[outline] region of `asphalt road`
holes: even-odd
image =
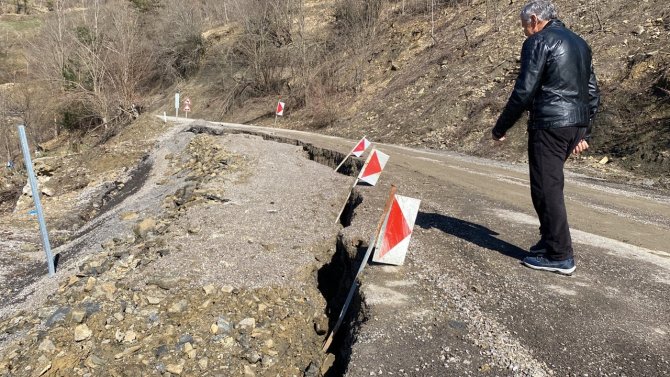
[[[373,145],[392,157],[377,186],[358,189],[364,198],[348,231],[353,238],[368,239],[379,217],[390,183],[398,185],[400,194],[423,200],[405,267],[367,266],[361,290],[366,302],[366,321],[361,324],[346,375],[353,376],[388,375],[431,376],[491,375],[670,376],[670,197],[666,194],[567,173],[565,192],[578,270],[570,277],[526,269],[520,263],[527,247],[538,241],[537,223],[530,198],[526,165],[514,165],[455,154],[377,144]],[[297,139],[319,147],[348,153],[355,141],[304,132],[218,123],[218,127],[253,131]]]

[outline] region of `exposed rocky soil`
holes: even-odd
[[[39,277],[44,255],[37,246],[29,246],[31,230],[21,231],[15,223],[3,230],[2,253],[11,267],[3,270],[3,305],[0,326],[0,374],[9,376],[134,375],[199,375],[320,376],[332,369],[337,357],[320,351],[330,321],[326,315],[327,302],[316,286],[337,284],[344,270],[332,267],[329,273],[317,273],[335,254],[337,227],[333,221],[344,193],[337,189],[348,184],[348,178],[334,173],[331,168],[312,162],[302,147],[263,141],[260,137],[244,135],[214,136],[172,132],[158,140],[158,149],[148,157],[153,166],[140,181],[141,187],[119,204],[102,212],[70,241],[57,249],[61,256],[59,271],[55,278]],[[130,180],[126,188],[138,184]]]

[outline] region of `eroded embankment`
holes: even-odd
[[[59,289],[35,312],[21,312],[0,322],[0,375],[18,376],[99,373],[104,369],[111,375],[139,375],[149,371],[175,374],[212,372],[233,375],[275,375],[338,376],[345,373],[358,326],[365,318],[364,304],[356,294],[344,322],[327,354],[320,349],[328,329],[334,325],[359,262],[361,244],[349,241],[339,227],[333,227],[333,234],[310,240],[311,224],[282,206],[272,190],[279,186],[296,189],[281,179],[298,179],[293,174],[305,174],[300,159],[308,158],[333,168],[344,155],[297,141],[258,134],[272,144],[253,136],[226,135],[215,128],[204,127],[197,132],[184,157],[170,156],[168,173],[186,176],[185,186],[163,199],[163,214],[154,219],[145,218],[145,213],[122,213],[120,218],[143,225],[135,234],[109,234],[103,252],[88,256],[80,265],[78,273],[62,279]],[[341,218],[342,225],[348,226],[363,198],[354,191]],[[291,171],[276,172],[272,153],[284,153],[280,159],[297,166]],[[239,144],[252,151],[250,159],[221,147]],[[264,151],[279,143],[302,146],[304,152],[296,156],[293,148]],[[314,197],[294,192],[312,206],[324,201],[319,189]],[[288,228],[253,232],[253,227],[276,223]],[[352,159],[342,170],[354,174],[362,163]],[[235,138],[236,143],[219,143],[206,133]],[[307,266],[303,272],[290,271],[281,264],[291,258],[291,266]],[[308,207],[315,216],[328,217],[327,213]],[[267,271],[255,272],[253,265],[269,266]],[[267,143],[254,155],[252,144]],[[135,198],[131,191],[121,205]],[[265,175],[265,182],[257,182],[256,177]],[[225,226],[234,217],[236,226]],[[100,226],[89,232],[105,232]],[[302,233],[290,234],[302,227]],[[234,282],[248,286],[238,288]]]
[[[363,197],[358,191],[353,190],[345,205],[339,221],[343,228],[337,235],[332,258],[319,269],[316,278],[316,284],[327,303],[325,311],[328,315],[329,329],[328,335],[338,319],[350,288],[354,282],[353,278],[367,246],[357,241],[348,240],[343,229],[349,227],[356,212],[356,207],[363,203]],[[327,351],[335,357],[334,365],[327,371],[326,376],[341,376],[346,372],[355,338],[360,325],[365,321],[366,315],[365,305],[357,289],[342,323]],[[188,131],[198,134],[204,133],[213,135],[236,134],[247,134],[261,137],[265,140],[299,146],[303,148],[307,158],[311,160],[330,167],[335,168],[346,156],[339,152],[317,147],[312,144],[295,139],[277,136],[261,132],[224,129],[199,125],[190,127]],[[357,175],[363,165],[362,160],[350,158],[346,161],[337,172],[352,176]]]

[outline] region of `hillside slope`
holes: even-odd
[[[318,129],[325,133],[356,138],[364,134],[376,141],[459,151],[480,156],[523,161],[525,152],[525,127],[521,122],[511,131],[509,143],[496,145],[490,141],[489,132],[511,91],[518,69],[518,55],[524,38],[518,22],[518,12],[523,4],[513,1],[472,1],[470,5],[438,5],[435,11],[434,38],[431,33],[431,14],[424,9],[401,12],[401,2],[385,4],[366,47],[359,50],[346,46],[332,46],[328,53],[337,90],[323,94],[316,106],[291,106],[290,83],[275,95],[248,99],[222,114],[219,110],[220,97],[206,99],[208,109],[201,108],[197,116],[214,116],[228,121],[273,124],[272,108],[277,94],[289,99],[288,115],[278,123],[280,127]],[[665,1],[630,2],[624,1],[597,2],[568,0],[559,2],[561,18],[569,27],[584,37],[592,46],[595,66],[602,92],[603,104],[595,126],[593,147],[582,164],[595,164],[605,156],[618,167],[654,178],[654,182],[666,186],[670,162],[670,54],[670,12]],[[307,1],[320,27],[313,31],[312,40],[327,40],[338,22],[335,14],[337,2]],[[212,72],[203,70],[204,77],[195,78],[191,92],[198,93],[198,87],[206,86]],[[352,75],[363,76],[359,86],[353,83]],[[363,60],[362,72],[357,72],[355,61]],[[332,119],[314,121],[325,114]],[[602,167],[611,172],[617,169]]]
[[[523,2],[503,0],[436,1],[433,11],[425,0],[272,0],[209,2],[181,5],[193,11],[187,22],[180,19],[183,11],[170,12],[169,0],[153,11],[133,10],[141,27],[137,39],[176,61],[163,63],[173,75],[145,77],[131,97],[133,104],[114,103],[117,91],[110,90],[98,100],[107,102],[108,117],[96,113],[83,133],[100,133],[109,118],[132,122],[128,109],[161,114],[174,112],[173,92],[178,90],[192,101],[190,117],[275,126],[273,109],[279,96],[287,105],[286,115],[275,123],[277,127],[313,130],[356,139],[366,134],[373,141],[458,151],[466,154],[520,162],[525,162],[525,128],[522,121],[511,131],[507,143],[492,143],[489,132],[512,89],[518,70],[518,55],[524,38],[517,17]],[[592,148],[582,158],[570,160],[571,166],[605,178],[670,189],[670,48],[670,11],[665,0],[650,0],[642,2],[585,0],[563,0],[558,2],[561,19],[590,43],[604,102],[596,121]],[[46,141],[56,131],[68,129],[68,82],[62,96],[51,96],[33,67],[24,61],[31,47],[6,38],[2,58],[3,104],[6,125],[0,130],[9,158],[20,156],[10,140],[15,139],[14,124],[22,122],[38,131],[30,133],[36,142]],[[0,25],[27,41],[49,23],[50,12],[42,14],[2,15]],[[174,22],[183,22],[175,33],[173,45],[155,45],[150,39],[164,34]],[[68,13],[76,24],[84,21],[73,16],[86,13],[85,7]],[[92,145],[100,143],[119,129],[113,126]],[[19,120],[13,106],[22,109],[25,119]],[[70,139],[80,140],[83,132],[73,131]],[[95,92],[81,92],[81,98],[90,99]],[[62,137],[63,145],[77,143]],[[607,156],[608,164],[597,163]],[[6,190],[15,191],[13,183]]]

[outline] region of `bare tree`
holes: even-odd
[[[87,130],[101,126],[113,133],[117,126],[124,124],[137,115],[135,111],[142,85],[152,64],[153,55],[143,34],[138,10],[123,0],[88,0],[86,11],[76,12],[66,12],[66,1],[56,0],[52,17],[45,22],[41,35],[31,44],[29,61],[33,67],[33,73],[39,81],[60,93],[59,100],[50,111],[61,113],[61,124],[70,129]]]

